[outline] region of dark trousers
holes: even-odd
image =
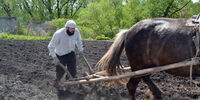
[[[76,57],[74,52],[71,52],[71,53],[61,56],[57,55],[58,58],[61,64],[62,63],[65,67],[67,65],[68,70],[72,76],[73,77],[77,76],[76,75]],[[56,67],[56,76],[58,80],[60,80],[65,72],[58,64]],[[68,79],[67,76],[66,79]]]

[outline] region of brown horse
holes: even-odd
[[[198,33],[199,35],[199,30],[193,26],[187,26],[186,24],[189,20],[185,19],[181,19],[159,18],[151,19],[141,21],[132,26],[129,30],[119,33],[114,42],[110,48],[97,64],[99,66],[103,67],[103,71],[105,69],[108,75],[115,75],[119,72],[118,70],[121,66],[120,61],[120,57],[122,52],[124,48],[130,64],[132,71],[135,71],[147,68],[155,67],[178,62],[194,57],[196,52],[196,48],[194,38]],[[142,80],[147,84],[156,99],[161,99],[161,92],[157,86],[151,80],[149,75],[146,76],[143,76],[135,78],[132,77],[127,84],[127,86],[129,93],[132,97],[133,100],[135,100],[135,94],[138,83]],[[179,68],[166,71],[174,75],[185,76],[189,76],[190,68],[188,67]],[[197,67],[193,67],[193,74],[192,72],[193,77],[200,76],[200,66],[195,66]]]

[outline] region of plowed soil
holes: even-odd
[[[127,90],[125,85],[115,84],[108,84],[103,82],[99,82],[94,84],[86,84],[82,87],[78,85],[66,89],[68,90],[60,94],[57,93],[57,89],[53,85],[53,81],[55,78],[55,68],[52,63],[52,58],[48,55],[48,51],[47,46],[49,42],[48,40],[33,41],[17,40],[0,40],[0,100],[129,100],[130,98]],[[168,74],[164,72],[160,72],[152,75],[151,78],[158,87],[162,90],[163,94],[163,100],[200,100],[200,78],[194,78],[191,86],[188,77],[179,77]],[[83,41],[85,50],[85,55],[93,69],[98,72],[98,69],[94,67],[95,65],[108,49],[112,43],[107,41],[88,41]],[[137,100],[147,100],[152,99],[148,89],[147,85],[141,81],[137,89],[136,96]],[[79,57],[76,50],[77,60],[77,77],[82,77],[87,70],[87,64],[85,63],[83,58]],[[124,66],[129,66],[126,56],[123,56],[121,59]]]

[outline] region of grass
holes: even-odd
[[[51,36],[44,37],[40,36],[33,36],[21,35],[7,34],[0,34],[0,40],[49,40],[53,37]],[[85,40],[104,40],[113,41],[114,39],[115,38],[112,39],[105,37],[102,38],[101,35],[100,37],[93,39],[94,38],[84,39]]]
[[[19,35],[7,34],[2,34],[1,36],[0,34],[0,39],[7,40],[50,40],[51,38],[51,36],[46,37],[32,36]]]

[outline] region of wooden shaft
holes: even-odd
[[[67,73],[65,72],[62,77],[61,76],[60,82],[62,82],[66,81],[66,77]]]
[[[70,73],[67,68],[67,66],[62,65],[64,64],[59,63],[58,64],[65,72],[66,73],[67,73],[68,78],[71,79],[72,79],[72,75]],[[62,78],[63,77],[64,77],[66,76],[63,76],[67,74],[63,74]]]
[[[101,75],[106,75],[106,71],[99,71],[101,72],[97,72],[94,74]],[[131,69],[131,67],[123,67],[123,70],[126,71],[130,71]]]
[[[94,72],[91,67],[85,56],[83,54],[83,57],[88,66],[88,68],[89,74],[93,74]]]
[[[90,79],[98,76],[101,77],[106,76],[106,71],[99,71],[101,72],[97,72],[93,74],[89,75],[85,77],[74,78],[69,80],[70,81],[74,81],[79,80],[88,79],[89,78]],[[131,67],[124,67],[123,70],[128,72],[129,71],[131,70]]]
[[[198,57],[194,59],[192,60],[194,61],[185,61],[177,63],[161,66],[156,67],[152,68],[144,69],[132,72],[130,72],[116,76],[107,76],[99,78],[90,79],[89,81],[85,80],[72,81],[64,82],[61,84],[64,86],[74,85],[81,84],[91,83],[98,82],[109,81],[118,80],[131,77],[138,77],[154,73],[167,70],[177,68],[189,66],[192,64],[194,65],[198,65],[199,63],[200,58]]]

